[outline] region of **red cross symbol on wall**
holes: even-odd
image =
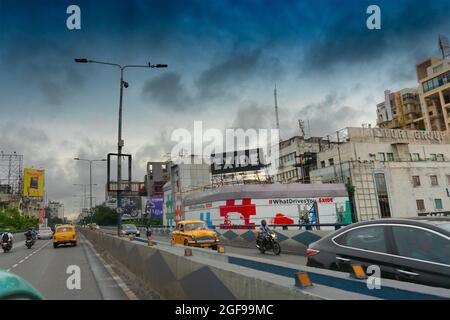
[[[220,225],[220,228],[225,229],[246,229],[250,228],[254,230],[255,224],[250,221],[250,216],[256,216],[256,205],[251,203],[251,198],[242,198],[242,204],[235,204],[235,199],[226,200],[226,204],[224,206],[220,206],[220,216],[224,218],[224,223]],[[239,213],[241,217],[244,221],[244,225],[233,225],[229,217],[229,213]]]

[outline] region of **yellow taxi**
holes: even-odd
[[[77,244],[77,235],[75,227],[72,225],[61,225],[56,227],[53,237],[53,246],[55,249],[58,245],[63,244],[70,244],[74,246],[78,245]]]
[[[219,242],[216,232],[208,228],[205,222],[200,220],[185,220],[178,222],[175,229],[172,233],[172,241],[177,244],[181,244],[186,246],[203,247],[210,247],[215,250],[217,250],[217,246]]]

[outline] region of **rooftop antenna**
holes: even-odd
[[[277,90],[276,85],[275,83],[274,94],[275,109],[276,123],[276,129],[278,130],[279,134],[279,138],[280,142],[282,141],[280,132],[279,117],[278,111],[277,96]]]
[[[311,137],[311,130],[310,123],[309,119],[307,119],[308,129],[310,139]]]
[[[440,48],[442,54],[442,58],[444,59],[448,56],[450,56],[450,45],[449,38],[443,35],[439,35],[438,42],[439,46],[439,50]]]
[[[303,120],[299,119],[298,122],[301,133],[301,136],[304,137],[305,137],[305,133],[304,122]]]

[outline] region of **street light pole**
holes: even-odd
[[[84,58],[76,58],[75,61],[77,63],[93,63],[114,66],[120,68],[120,89],[119,108],[118,131],[118,144],[117,167],[117,222],[118,230],[117,228],[118,235],[120,238],[121,222],[121,206],[122,208],[121,198],[122,166],[121,160],[122,156],[122,149],[124,145],[124,142],[122,138],[122,111],[123,91],[123,87],[128,88],[128,83],[123,80],[123,76],[125,68],[166,68],[169,66],[166,64],[151,64],[150,62],[146,65],[122,65],[113,63],[91,60]]]
[[[122,181],[121,172],[122,149],[124,142],[122,139],[122,112],[123,90],[124,83],[123,76],[124,69],[125,68],[121,67],[120,89],[119,108],[118,131],[118,145],[117,168],[117,224],[118,229],[117,230],[119,238],[121,234],[120,230],[121,228],[121,210],[122,206],[121,199],[121,179]]]
[[[74,158],[74,160],[81,161],[89,162],[89,172],[90,180],[89,178],[90,194],[90,200],[89,205],[90,203],[89,210],[91,218],[91,224],[92,222],[92,181],[92,163],[95,162],[102,162],[107,160],[105,159],[84,159],[80,158],[76,157],[78,158]]]
[[[90,184],[90,213],[92,210],[92,161],[89,161],[90,175],[90,181],[89,186]]]

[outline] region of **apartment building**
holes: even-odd
[[[146,188],[148,195],[161,194],[163,193],[163,185],[168,181],[170,177],[169,173],[168,166],[170,166],[170,162],[157,162],[151,161],[147,163],[147,172],[144,179]]]
[[[328,145],[322,143],[321,150],[317,155],[318,169],[310,172],[312,183],[347,183],[354,211],[353,221],[358,221],[376,219],[386,217],[413,217],[430,214],[450,214],[450,136],[449,132],[389,129],[377,128],[346,128],[342,134],[341,143]]]
[[[424,130],[425,128],[418,90],[414,88],[407,88],[394,92],[387,90],[384,92],[385,100],[377,105],[377,123],[380,128],[399,129]]]
[[[431,131],[443,131],[450,132],[450,60],[447,58],[444,59],[435,57],[432,57],[420,63],[416,67],[417,78],[419,83],[419,87],[418,91],[422,108],[423,120],[425,125],[425,129]]]
[[[306,138],[302,136],[295,136],[279,143],[279,157],[277,163],[277,171],[274,178],[275,182],[280,183],[289,183],[296,182],[309,183],[310,181],[309,172],[316,168],[316,155],[320,149],[320,142],[323,138],[315,137]]]

